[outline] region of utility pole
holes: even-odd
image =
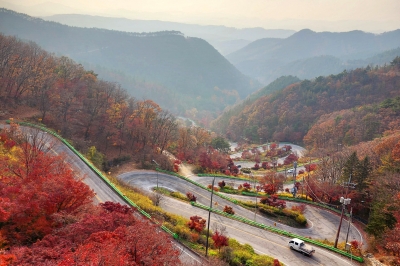
[[[337,248],[338,240],[341,228],[342,221],[345,208],[346,205],[350,204],[351,200],[352,199],[347,198],[348,188],[348,187],[351,182],[351,180],[352,176],[350,175],[349,181],[347,185],[346,194],[346,198],[342,197],[341,196],[340,201],[342,204],[342,209],[341,214],[340,221],[336,236],[334,247]]]
[[[211,190],[211,195],[210,206],[208,216],[208,224],[207,229],[206,246],[206,252],[205,256],[207,257],[208,256],[208,252],[209,236],[210,219],[211,211],[212,207],[212,203],[213,195],[215,180],[215,176],[213,179]]]

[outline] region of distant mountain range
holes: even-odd
[[[177,113],[184,114],[188,110],[204,111],[213,113],[217,113],[229,105],[234,104],[259,88],[259,84],[242,74],[208,43],[202,39],[187,37],[176,31],[168,31],[145,34],[114,31],[102,29],[95,29],[72,27],[32,17],[4,9],[0,9],[0,31],[6,35],[15,35],[22,39],[36,42],[45,49],[58,55],[65,55],[85,65],[94,66],[94,70],[98,69],[109,76],[108,80],[125,81],[126,89],[138,98],[150,98],[164,107]]]
[[[112,30],[131,32],[144,32],[173,31],[180,31],[186,36],[202,38],[215,47],[221,54],[225,55],[235,51],[258,39],[265,38],[286,38],[296,32],[293,30],[273,29],[255,28],[249,28],[239,29],[231,27],[210,25],[210,26],[153,20],[133,20],[129,19],[108,17],[73,14],[62,14],[58,15],[41,17],[46,20],[57,22],[71,26],[93,28],[102,28]]]
[[[307,29],[298,32],[285,39],[273,38],[266,38],[255,41],[243,48],[226,56],[230,62],[236,66],[241,72],[249,76],[257,79],[264,84],[268,84],[277,78],[284,75],[294,75],[302,79],[309,79],[320,76],[339,73],[346,69],[352,69],[370,64],[378,64],[382,63],[381,58],[375,56],[386,51],[390,50],[391,55],[385,63],[389,62],[397,55],[399,55],[400,39],[400,30],[397,30],[376,35],[360,31],[342,32],[337,33],[327,32],[322,32],[318,33]]]

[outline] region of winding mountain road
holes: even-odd
[[[257,253],[269,255],[278,259],[287,265],[352,265],[351,261],[345,258],[315,246],[316,252],[313,257],[306,257],[289,249],[287,245],[289,238],[274,234],[264,230],[223,217],[213,213],[211,217],[212,224],[219,224],[226,227],[228,234],[242,243],[247,243],[253,246]],[[124,200],[116,193],[88,167],[85,163],[60,141],[49,134],[46,138],[48,142],[48,146],[53,153],[64,156],[64,160],[68,163],[75,172],[78,177],[85,177],[84,182],[90,186],[96,194],[96,200],[99,202],[111,201],[126,204]],[[199,202],[205,205],[209,204],[210,193],[190,183],[185,182],[177,177],[151,171],[135,171],[118,176],[123,180],[131,184],[151,191],[158,179],[159,186],[175,191],[179,191],[183,193],[190,191],[196,195]],[[198,215],[202,217],[208,217],[208,212],[190,205],[190,204],[169,198],[165,198],[162,202],[162,207],[167,211],[178,214],[188,218],[194,215]],[[328,235],[317,231],[325,229],[315,227],[316,222],[320,224],[329,223],[328,214],[321,210],[318,218],[316,215],[313,228],[304,229],[284,228],[284,225],[277,224],[276,226],[291,232],[318,238],[322,235]],[[182,251],[181,260],[190,263],[197,263],[201,264],[201,259],[196,254],[177,243]],[[235,207],[236,214],[249,218],[254,217],[254,213],[240,207]],[[218,206],[233,205],[215,194],[214,202],[218,202]],[[257,216],[257,221],[267,224],[271,224],[273,222],[261,216]],[[29,133],[38,130],[22,127]],[[47,135],[46,133],[40,132],[37,134]],[[330,228],[330,223],[325,226]],[[0,125],[1,128],[6,125]],[[343,233],[340,238],[343,239]],[[341,232],[345,231],[344,227]]]
[[[229,236],[234,238],[243,243],[249,243],[258,253],[269,255],[278,259],[287,265],[352,265],[352,261],[318,247],[313,247],[317,250],[313,257],[305,257],[299,253],[291,251],[287,245],[289,238],[271,233],[265,230],[261,229],[212,213],[211,216],[211,224],[218,224],[226,227]],[[178,191],[184,194],[188,192],[195,194],[199,203],[210,206],[210,192],[202,189],[177,177],[161,173],[150,171],[135,171],[121,174],[118,178],[134,186],[150,191],[156,186],[158,178],[158,186],[173,191]],[[315,239],[328,239],[332,241],[339,223],[339,217],[324,210],[316,208],[307,207],[306,215],[312,225],[310,228],[304,229],[293,228],[278,223],[276,226],[287,231],[305,236],[309,236]],[[188,218],[191,216],[196,215],[206,218],[208,217],[208,212],[180,201],[166,197],[164,197],[161,204],[162,208],[169,212],[178,214]],[[234,206],[231,202],[221,198],[214,194],[213,203],[213,208],[217,208],[221,209],[226,205],[233,206],[236,215],[254,219],[254,213],[248,210],[238,206]],[[257,215],[256,220],[268,225],[274,225],[275,222],[264,217]],[[341,231],[340,240],[344,241],[347,228],[347,224],[344,221]],[[351,230],[350,240],[359,238],[360,236],[356,230]],[[208,177],[210,181],[211,184],[211,177]]]

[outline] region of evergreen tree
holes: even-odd
[[[356,167],[356,174],[352,180],[354,180],[357,184],[357,189],[360,193],[365,187],[366,189],[366,181],[369,176],[372,170],[372,167],[368,156],[367,156],[361,161],[360,161]]]
[[[349,179],[351,181],[356,179],[355,176],[357,174],[358,166],[360,163],[356,152],[353,152],[349,157],[344,165],[342,175],[342,182],[348,182]]]
[[[219,151],[224,153],[228,153],[230,149],[230,145],[228,141],[222,137],[217,137],[213,139],[212,138],[211,146],[215,149]]]
[[[393,214],[393,212],[388,210],[387,206],[389,201],[384,198],[383,194],[381,194],[382,198],[378,197],[375,200],[372,204],[371,215],[370,215],[368,223],[366,227],[366,232],[378,238],[380,238],[387,229],[393,229],[397,221]]]

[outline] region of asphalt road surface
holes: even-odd
[[[287,265],[352,265],[350,260],[315,246],[316,252],[312,257],[306,257],[297,252],[290,250],[287,245],[289,238],[271,233],[264,230],[211,213],[211,224],[219,224],[225,226],[229,237],[233,237],[242,243],[248,243],[260,254],[265,254],[278,259]],[[185,195],[187,191],[195,194],[199,203],[209,206],[210,192],[202,189],[177,177],[151,171],[135,171],[120,175],[119,178],[132,185],[151,192],[158,182],[159,187],[162,187],[171,191],[178,191]],[[278,223],[277,227],[293,233],[305,236],[310,236],[314,239],[332,239],[336,233],[337,227],[339,223],[339,217],[324,210],[308,207],[306,215],[310,222],[312,227],[305,229],[298,229],[289,227]],[[194,215],[200,216],[206,219],[208,218],[208,212],[180,201],[166,197],[164,197],[161,206],[167,211],[181,215],[187,218]],[[254,219],[254,213],[246,209],[236,206],[214,194],[213,203],[213,208],[217,208],[221,209],[226,205],[232,206],[236,214],[250,219]],[[256,220],[268,225],[273,225],[274,222],[264,217],[257,215]],[[347,228],[347,223],[344,222],[341,230],[340,241],[344,241]],[[354,233],[351,229],[350,241],[354,237],[359,237],[358,233]],[[216,201],[218,205],[214,205]]]

